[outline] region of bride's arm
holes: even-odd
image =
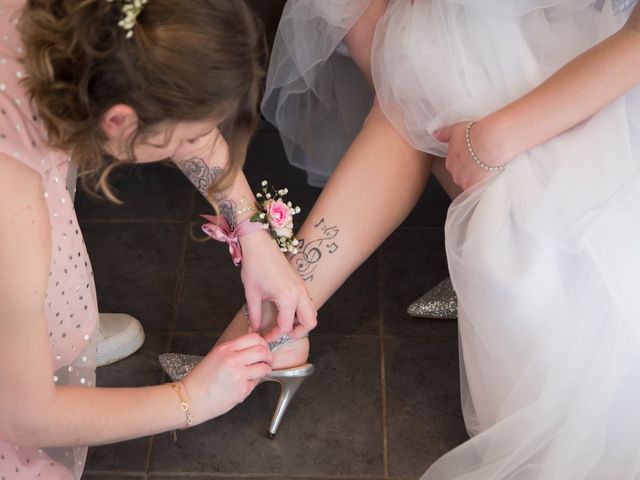
[[[634,9],[625,25],[616,33],[575,58],[526,95],[480,120],[473,128],[471,137],[474,150],[480,159],[488,165],[500,165],[509,161],[519,154],[545,142],[571,128],[597,112],[640,82],[640,3]],[[440,140],[449,142],[449,155],[447,165],[457,183],[465,188],[487,176],[486,172],[480,169],[470,161],[465,141],[466,123],[459,123],[445,128],[433,134]]]
[[[618,32],[574,59],[526,95],[481,120],[474,128],[481,143],[476,148],[497,152],[496,163],[504,163],[519,154],[542,143],[576,125],[597,112],[640,82],[640,3],[633,10],[627,22]]]
[[[597,112],[640,82],[640,3],[634,9],[625,25],[613,35],[590,49],[567,64],[539,86],[523,97],[480,121],[474,129],[479,137],[484,137],[491,147],[490,152],[499,152],[500,157],[495,160],[504,163],[518,154],[544,142],[574,126]]]

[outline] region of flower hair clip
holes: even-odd
[[[294,207],[291,202],[286,202],[282,199],[289,193],[287,188],[277,190],[273,189],[270,193],[268,182],[265,180],[261,183],[262,191],[256,194],[258,210],[251,218],[251,222],[259,222],[266,226],[282,252],[288,252],[294,254],[298,253],[297,247],[299,242],[295,237],[293,233],[293,216],[301,212],[298,206]]]
[[[127,32],[124,37],[128,39],[132,37],[134,32],[134,28],[138,17],[143,9],[144,5],[148,3],[148,0],[121,0],[121,12],[122,18],[118,21],[118,26]],[[106,0],[110,3],[114,3],[114,0]]]

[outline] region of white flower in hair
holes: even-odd
[[[126,31],[125,38],[130,39],[133,35],[134,29],[137,19],[143,8],[148,2],[148,0],[122,0],[122,4],[121,9],[122,17],[118,24],[119,27]],[[106,0],[110,3],[114,3],[114,0]]]

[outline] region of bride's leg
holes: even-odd
[[[298,234],[298,238],[304,241],[299,253],[291,258],[291,263],[305,280],[316,308],[320,308],[348,277],[406,217],[417,201],[428,179],[433,157],[413,149],[395,130],[376,104],[372,109],[362,129],[341,161]],[[351,56],[371,86],[371,46],[376,24],[388,5],[388,0],[373,0],[345,38]],[[308,355],[309,345],[307,339],[280,347],[275,357],[274,368],[282,368],[303,363]],[[224,341],[245,334],[248,328],[243,313],[239,311],[218,341]],[[444,162],[440,160],[439,179],[449,195],[457,195],[456,186],[447,177]],[[268,331],[275,321],[274,311],[263,307],[263,329]]]
[[[345,38],[351,58],[361,71],[370,86],[373,88],[373,83],[371,69],[371,53],[373,38],[377,22],[384,13],[388,5],[388,0],[372,0],[369,5],[348,33]]]
[[[442,187],[449,197],[452,200],[462,193],[462,189],[457,185],[454,182],[450,174],[446,169],[445,164],[445,159],[440,157],[435,157],[431,168],[431,172],[438,182]]]
[[[297,236],[303,243],[298,254],[291,257],[291,263],[307,283],[307,287],[316,307],[320,308],[354,270],[366,260],[373,252],[406,217],[415,205],[424,188],[430,172],[433,157],[412,148],[396,131],[376,104],[370,113],[363,127],[330,179]]]
[[[316,307],[320,308],[358,266],[362,264],[371,254],[406,217],[412,209],[422,193],[430,172],[432,157],[411,147],[396,131],[375,104],[362,129],[348,150],[327,184],[297,235],[301,242],[298,254],[292,256],[290,261],[298,273],[305,279],[309,293]],[[308,343],[306,339],[283,346],[277,353],[274,368],[282,368],[305,362],[308,352]],[[240,311],[222,336],[221,340],[231,339],[247,331],[247,324]],[[263,328],[269,328],[273,319],[264,318]]]
[[[359,68],[370,86],[373,88],[373,83],[371,70],[372,44],[377,22],[384,13],[390,0],[372,0],[367,8],[346,36],[345,41],[348,46],[349,52],[353,61]],[[452,200],[456,197],[463,191],[453,181],[445,166],[444,158],[437,157],[433,157],[432,169],[431,172]]]

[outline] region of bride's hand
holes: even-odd
[[[451,175],[454,182],[464,190],[497,174],[487,171],[475,163],[469,151],[466,140],[466,131],[470,122],[460,122],[440,129],[433,132],[433,137],[448,144],[448,152],[445,165]],[[482,123],[476,123],[470,133],[470,137],[473,150],[478,158],[484,163],[491,166],[502,164],[501,159],[491,152],[483,134]]]
[[[191,402],[191,410],[194,416],[194,425],[223,414],[244,400],[256,386],[259,379],[270,374],[273,355],[270,351],[265,340],[257,334],[248,334],[227,342],[216,345],[192,371],[182,380]]]
[[[241,274],[246,296],[250,324],[254,332],[261,329],[262,315],[262,301],[267,300],[273,302],[278,310],[276,326],[265,338],[270,341],[286,333],[296,338],[302,337],[315,327],[317,323],[316,317],[317,313],[306,289],[304,282],[294,270],[271,237],[267,232],[258,232],[241,237],[243,256],[242,270]]]

